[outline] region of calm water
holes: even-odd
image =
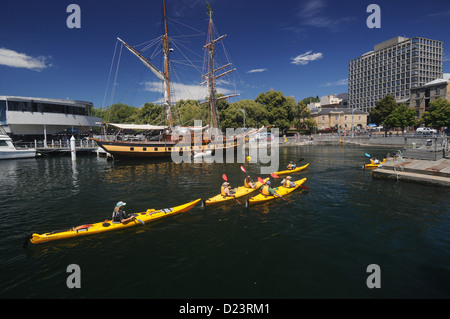
[[[307,178],[308,191],[297,191],[289,195],[286,201],[280,200],[247,208],[234,202],[219,206],[202,208],[200,204],[189,212],[154,223],[129,229],[82,238],[22,247],[24,237],[33,232],[41,233],[109,219],[115,203],[120,200],[127,202],[127,212],[136,212],[179,205],[196,198],[207,198],[217,194],[224,172],[234,186],[241,185],[245,176],[238,167],[242,164],[174,164],[170,162],[110,162],[94,156],[79,156],[73,164],[69,156],[0,162],[0,204],[2,208],[0,259],[0,298],[295,298],[450,298],[450,198],[449,189],[373,179],[370,171],[360,168],[367,160],[365,153],[380,157],[396,149],[328,146],[295,147],[280,149],[280,163],[302,158],[310,167],[295,176]],[[67,267],[72,263],[81,267],[81,289],[70,289],[66,287]],[[381,289],[368,289],[366,267],[375,263],[381,268]],[[255,179],[259,173],[259,164],[246,164],[246,168]]]

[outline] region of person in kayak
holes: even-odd
[[[291,180],[291,176],[287,176],[286,178],[281,181],[281,185],[286,188],[296,187],[296,183],[292,182]]]
[[[296,164],[292,161],[290,161],[290,162],[287,166],[287,168],[288,170],[292,170],[296,168]]]
[[[230,184],[228,182],[224,182],[222,185],[221,190],[221,195],[224,196],[235,197],[235,191],[232,190]]]
[[[271,182],[269,181],[268,180],[264,186],[263,186],[261,190],[261,194],[266,195],[264,196],[268,196],[283,197],[277,193],[271,186]]]
[[[378,158],[373,157],[372,159],[371,157],[371,162],[375,164],[380,164],[380,160],[376,159]]]
[[[123,224],[134,219],[136,217],[132,216],[129,216],[123,209],[123,207],[127,204],[122,201],[119,201],[116,205],[113,212],[112,219],[115,222],[120,222]]]
[[[252,189],[256,187],[256,184],[251,180],[250,176],[247,176],[244,181],[244,186],[248,188],[252,188]]]

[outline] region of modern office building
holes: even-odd
[[[84,129],[90,129],[94,126],[100,126],[101,118],[90,116],[94,105],[90,102],[70,100],[28,97],[6,96],[0,96],[0,126],[15,140],[19,139],[26,141],[35,139],[46,140],[48,136],[56,134],[70,134],[85,133]]]
[[[406,102],[410,100],[411,89],[422,86],[427,83],[443,76],[443,42],[419,37],[410,38],[396,37],[382,43],[375,45],[374,50],[350,61],[349,66],[348,103],[350,108],[355,108],[368,112],[380,99],[389,94],[395,97],[398,103]]]

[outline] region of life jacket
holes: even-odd
[[[265,187],[264,185],[261,191],[262,194],[266,196],[270,196],[269,190],[269,186],[265,185]]]
[[[112,215],[112,221],[120,222],[120,213],[121,213],[125,216],[124,212],[123,212],[120,208],[117,212],[116,209],[114,209]]]
[[[283,187],[290,188],[290,180],[284,179],[284,181],[282,185]]]
[[[251,186],[247,181],[247,177],[244,181],[244,186],[248,188],[251,188]]]
[[[223,196],[227,196],[227,194],[225,192],[225,186],[221,186],[221,195]]]

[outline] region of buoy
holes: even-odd
[[[251,157],[249,156],[246,157],[246,158],[249,163],[251,161]]]

